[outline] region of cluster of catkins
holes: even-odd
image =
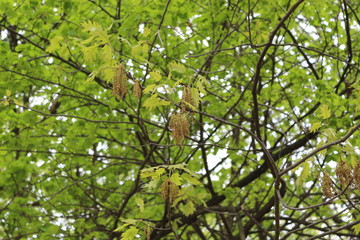
[[[113,95],[122,99],[124,99],[126,96],[128,92],[128,79],[124,64],[120,63],[118,67],[117,67],[115,71],[115,75],[113,85]],[[141,87],[139,81],[140,80],[134,80],[133,95],[137,98],[141,96]]]
[[[189,129],[188,111],[189,107],[194,105],[194,101],[191,95],[191,90],[189,86],[185,86],[183,91],[182,98],[180,106],[181,106],[181,113],[176,113],[172,114],[170,118],[170,122],[169,126],[172,131],[172,136],[177,144],[182,144],[185,137],[189,135],[190,132]],[[128,92],[128,79],[124,64],[120,63],[115,71],[115,75],[113,85],[113,90],[112,94],[118,98],[123,99],[125,98]],[[133,93],[135,97],[140,98],[142,90],[140,85],[139,80],[134,80]]]
[[[161,193],[162,199],[168,202],[168,203],[172,203],[177,196],[178,196],[179,192],[179,187],[173,182],[168,178],[162,183],[161,188]]]
[[[351,168],[345,161],[341,160],[338,164],[336,168],[336,173],[337,179],[340,184],[341,189],[350,188],[348,187],[353,186],[356,188],[360,191],[360,163],[357,163],[354,168]],[[324,175],[322,179],[322,191],[324,196],[330,198],[334,196],[336,192],[334,188],[334,184],[329,174],[328,173],[324,173]]]
[[[190,115],[188,111],[190,105],[191,106],[195,106],[194,101],[191,94],[191,90],[189,86],[185,86],[183,91],[182,98],[180,106],[181,106],[181,113],[176,113],[172,114],[170,118],[170,122],[169,126],[172,131],[172,136],[176,142],[177,144],[181,144],[186,136],[189,136],[190,133],[189,128],[189,117]]]

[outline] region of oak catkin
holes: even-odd
[[[123,62],[116,68],[115,73],[115,75],[113,85],[113,90],[112,94],[115,96],[119,97],[122,99],[124,99],[125,98],[128,91],[128,80]]]

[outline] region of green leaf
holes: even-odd
[[[107,62],[112,60],[112,48],[107,44],[102,48],[102,53],[104,63],[105,62]]]
[[[165,166],[169,169],[178,169],[185,170],[186,168],[186,163],[179,163],[181,164],[167,165]]]
[[[200,75],[199,75],[197,80],[196,82],[196,86],[197,88],[200,92],[201,93],[205,95],[206,94],[206,90],[205,90],[204,86],[209,85],[209,83],[204,76]]]
[[[14,103],[19,106],[23,106],[23,104],[19,101],[17,99],[13,99]]]
[[[185,73],[186,71],[186,69],[184,65],[180,63],[172,62],[169,63],[169,68],[173,71],[181,73]]]
[[[152,178],[155,179],[153,178],[158,178],[167,171],[163,168],[160,168],[156,170],[155,173],[156,175]]]
[[[180,210],[185,216],[189,216],[194,213],[196,209],[195,210],[195,206],[193,202],[189,200],[188,200],[186,204],[184,205],[180,205]]]
[[[171,87],[174,88],[181,84],[183,80],[183,78],[179,80],[175,82],[175,84]]]
[[[354,146],[350,143],[352,142],[346,141],[344,145],[343,144],[342,149],[348,154],[355,154],[356,152]],[[14,101],[15,103],[15,100]]]
[[[359,234],[360,232],[360,223],[355,225],[351,228],[356,232],[354,233]]]
[[[144,37],[146,37],[151,33],[151,29],[150,29],[146,27],[145,26],[143,33],[142,33]]]
[[[322,123],[321,122],[317,122],[313,124],[312,125],[310,128],[310,132],[311,132],[315,133],[322,125]]]
[[[140,209],[141,213],[145,212],[144,211],[144,202],[142,198],[140,197],[136,197],[135,200]]]
[[[304,162],[301,166],[303,167],[303,169],[300,175],[300,177],[299,175],[296,181],[296,184],[299,185],[303,183],[310,175],[311,174],[310,169],[311,171],[310,164],[308,162]]]
[[[183,173],[182,175],[181,173],[181,177],[185,180],[194,185],[201,185],[201,182],[195,177],[187,173]]]
[[[139,230],[136,227],[132,226],[124,232],[121,236],[121,240],[131,240],[135,239],[135,237],[138,233]]]
[[[94,37],[94,40],[98,41],[101,44],[107,44],[109,41],[109,36],[107,35],[106,30],[103,29],[101,25],[95,22],[90,21],[82,23],[82,27],[84,28],[84,31],[88,31],[91,37]]]
[[[329,107],[326,105],[321,105],[319,109],[320,111],[320,112],[319,116],[324,119],[326,119],[330,117],[331,115],[331,113]]]
[[[195,108],[197,108],[199,104],[200,100],[200,97],[198,88],[192,88],[190,89],[191,93],[192,102]]]
[[[150,191],[156,188],[158,185],[160,178],[158,178],[151,180],[151,181],[144,185],[144,188],[148,189]]]
[[[150,84],[152,85],[148,85],[143,91],[143,93],[148,93],[154,90],[158,85],[154,84]]]
[[[63,36],[56,36],[50,40],[50,44],[46,49],[47,52],[52,53],[60,49],[61,47],[61,43],[63,40],[64,39]]]
[[[336,139],[336,131],[335,133],[334,129],[330,128],[328,128],[324,130],[323,133],[330,141],[332,141]]]
[[[172,182],[179,186],[180,184],[181,186],[181,182],[182,178],[179,174],[180,173],[175,173],[171,175],[170,180]]]
[[[168,101],[163,100],[158,98],[158,94],[154,94],[144,102],[143,106],[149,109],[149,110],[153,110],[155,108],[159,106],[165,106],[170,105],[170,102]]]
[[[160,73],[156,71],[152,71],[151,73],[150,71],[150,78],[154,80],[156,82],[160,81],[161,79],[161,74]]]
[[[141,177],[144,178],[151,177],[152,179],[156,179],[160,177],[160,176],[166,172],[167,171],[163,168],[159,168],[154,171],[142,171],[141,173]]]
[[[141,178],[145,178],[150,177],[152,178],[157,176],[158,175],[154,172],[142,172],[141,174]]]
[[[120,220],[125,223],[128,224],[130,224],[135,225],[138,221],[139,220],[133,219],[125,219],[121,218]]]
[[[191,104],[185,101],[181,102],[187,106],[185,107],[187,107],[192,110],[195,111],[196,111],[195,105],[194,107],[192,104]]]
[[[82,27],[84,28],[84,31],[94,32],[98,32],[103,30],[101,25],[95,22],[93,22],[89,20],[89,21],[82,23]]]
[[[129,223],[124,223],[126,224],[123,224],[115,229],[114,232],[120,232],[121,231],[129,225]]]
[[[85,61],[90,64],[93,63],[98,54],[98,47],[97,45],[93,45],[93,46],[86,47],[82,47],[82,51],[84,55]]]
[[[143,43],[135,45],[131,49],[131,55],[134,57],[142,57],[146,56],[149,50],[149,46],[147,44]]]

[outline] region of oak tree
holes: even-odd
[[[0,213],[0,239],[193,239],[356,239],[360,231],[360,134],[360,2],[344,0],[203,0],[77,0],[2,0],[0,6]]]

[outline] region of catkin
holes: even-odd
[[[353,173],[355,186],[360,192],[360,163],[357,163],[354,168],[353,171]]]
[[[189,129],[189,123],[186,114],[180,114],[176,113],[171,115],[170,120],[169,126],[172,131],[172,137],[173,137],[177,144],[181,144],[186,136],[188,136],[190,132]]]
[[[113,86],[113,95],[121,98],[124,99],[128,91],[128,80],[125,69],[124,64],[120,63],[115,72],[115,76]]]
[[[330,177],[328,173],[324,173],[324,175],[322,179],[322,191],[324,196],[330,198],[334,196],[334,194],[332,182]]]
[[[168,203],[172,203],[174,199],[178,196],[179,192],[179,187],[173,182],[168,178],[162,183],[161,188],[161,193],[162,199],[168,202]]]
[[[135,80],[133,92],[134,97],[138,98],[141,97],[141,87],[139,81],[140,80]]]
[[[352,180],[353,179],[352,172],[352,171],[349,165],[345,162],[341,160],[337,165],[336,169],[336,173],[337,177],[339,180],[342,187],[346,187]]]
[[[188,104],[192,105],[192,100],[191,91],[190,87],[186,86],[183,91],[181,105],[182,112],[185,112]]]

